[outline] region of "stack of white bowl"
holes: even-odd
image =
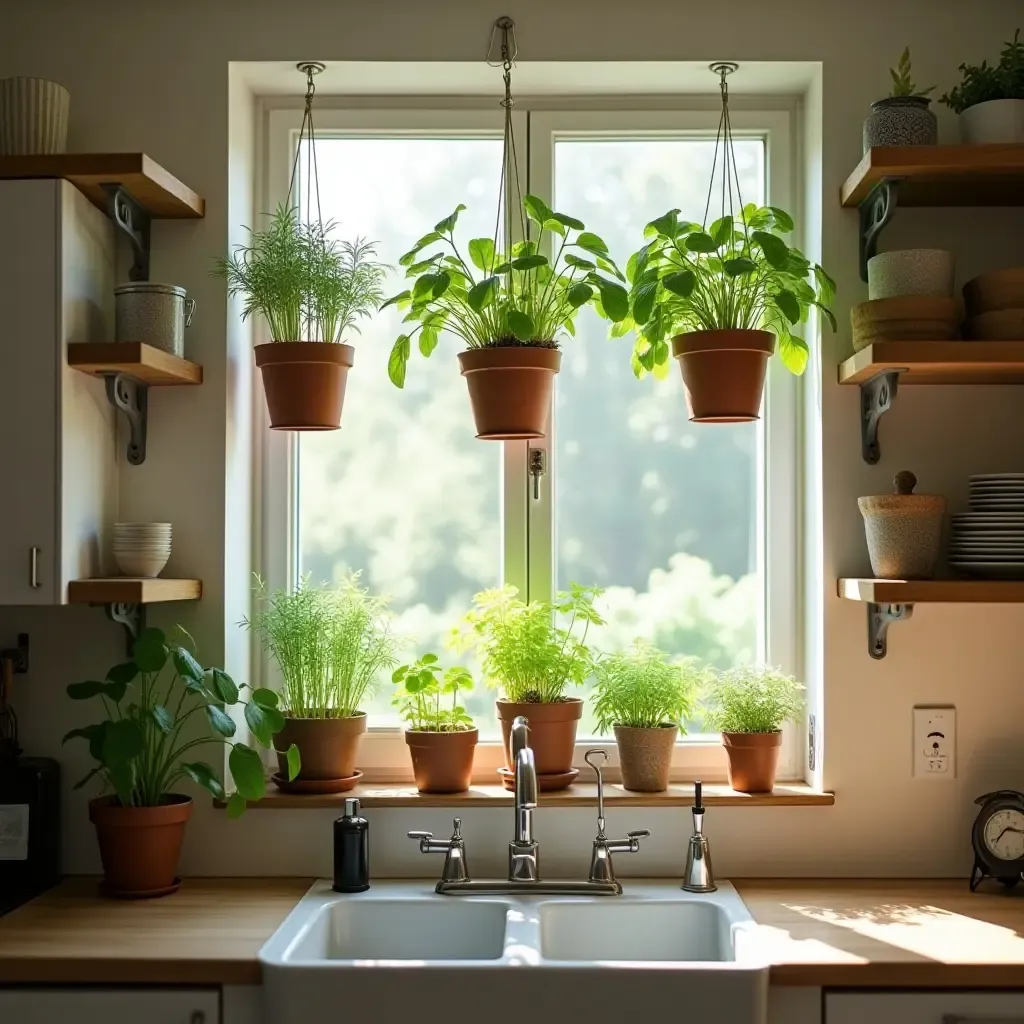
[[[970,512],[952,516],[952,534],[950,544],[950,564],[956,570],[974,576],[994,578],[1024,579],[1024,473],[1003,473],[971,476],[970,482]]]
[[[168,561],[171,551],[171,523],[115,523],[113,543],[114,557],[120,572],[128,577],[143,578],[157,577]]]

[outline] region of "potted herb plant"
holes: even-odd
[[[279,772],[272,779],[280,788],[300,792],[338,793],[353,787],[360,775],[356,770],[358,744],[368,722],[361,704],[375,690],[381,671],[395,667],[395,640],[391,633],[385,602],[360,586],[358,573],[352,573],[335,587],[313,587],[305,577],[293,591],[269,589],[257,578],[253,616],[244,623],[256,633],[266,651],[276,662],[282,674],[281,709],[285,717],[280,742],[296,745],[301,755],[301,769],[294,781],[286,775],[284,762],[279,759]]]
[[[375,261],[375,244],[358,238],[353,242],[330,239],[335,223],[306,222],[300,218],[297,207],[279,205],[265,231],[250,230],[250,244],[237,246],[231,256],[218,260],[217,273],[226,279],[229,295],[245,295],[243,320],[257,312],[265,318],[273,341],[255,347],[256,365],[261,368],[272,428],[284,430],[318,430],[339,429],[348,371],[353,364],[354,349],[342,339],[351,332],[358,332],[358,321],[374,313],[381,300],[385,267]]]
[[[473,690],[471,673],[461,665],[442,670],[437,654],[427,653],[412,664],[398,667],[391,678],[399,687],[393,699],[407,723],[405,738],[411,754],[414,776],[418,790],[424,793],[454,793],[467,791],[471,782],[475,749],[479,734],[464,706],[459,703],[459,695]]]
[[[802,374],[808,359],[808,344],[794,332],[806,323],[812,309],[819,308],[835,331],[836,323],[830,308],[836,285],[824,270],[785,242],[782,236],[793,231],[793,219],[781,208],[746,205],[739,216],[725,215],[707,227],[679,219],[679,210],[672,210],[648,224],[644,235],[651,240],[630,258],[626,269],[630,282],[631,316],[612,330],[617,335],[635,327],[637,335],[632,359],[635,374],[664,371],[669,357],[669,342],[681,366],[691,420],[698,422],[734,422],[758,419],[767,362],[778,341],[780,356],[791,373]]]
[[[667,789],[673,749],[683,722],[692,710],[693,696],[704,678],[704,670],[693,660],[672,662],[665,653],[645,641],[637,640],[632,648],[599,657],[595,664],[596,683],[593,706],[599,731],[603,734],[613,731],[616,739],[624,789],[642,792],[661,792]]]
[[[560,334],[573,334],[577,310],[589,303],[597,304],[614,323],[628,315],[628,295],[622,277],[603,240],[577,219],[551,210],[536,196],[528,195],[521,200],[527,219],[540,227],[537,238],[516,242],[505,255],[491,238],[471,238],[463,251],[455,242],[454,231],[462,205],[428,232],[400,260],[414,284],[384,303],[408,311],[405,320],[417,326],[397,338],[389,359],[389,377],[398,388],[403,387],[414,340],[423,356],[431,356],[443,330],[458,336],[467,348],[457,357],[468,386],[478,438],[500,440],[542,437],[545,433],[554,377],[560,366]],[[544,255],[546,235],[554,240],[554,258]],[[425,257],[422,251],[437,247]]]
[[[935,87],[918,89],[912,79],[910,47],[903,51],[896,68],[891,68],[892,89],[888,97],[872,103],[870,113],[863,124],[863,148],[865,153],[875,146],[933,145],[937,143],[937,120],[930,108],[928,95]]]
[[[513,770],[510,747],[511,725],[518,716],[527,717],[540,785],[549,791],[569,787],[577,774],[572,767],[577,726],[583,710],[583,700],[565,695],[568,687],[582,684],[592,672],[593,659],[586,642],[589,626],[604,624],[593,603],[602,591],[570,583],[570,591],[559,593],[554,601],[523,601],[514,586],[477,593],[462,626],[452,639],[457,648],[473,648],[481,654],[485,682],[501,691],[496,704],[502,731],[507,773]]]
[[[175,791],[178,782],[189,778],[220,800],[227,794],[216,770],[206,761],[185,760],[188,753],[201,745],[229,746],[228,767],[236,790],[227,797],[227,814],[234,818],[244,812],[247,802],[261,799],[266,788],[262,761],[258,751],[244,742],[231,742],[237,727],[225,708],[241,705],[253,739],[261,746],[271,748],[284,723],[275,692],[265,689],[250,690],[248,702],[241,698],[246,686],[237,684],[221,668],[204,669],[186,647],[168,644],[162,631],[152,628],[143,631],[133,646],[132,660],[113,666],[102,681],[92,680],[71,684],[66,691],[73,700],[102,699],[104,717],[97,723],[72,730],[63,739],[84,738],[97,765],[75,786],[76,790],[97,776],[111,792],[90,801],[89,814],[96,829],[104,871],[103,890],[109,895],[127,899],[167,895],[181,885],[176,873],[185,827],[193,808],[193,798]],[[282,755],[288,774],[294,776],[299,768],[299,752],[291,746]],[[203,716],[212,734],[198,735],[196,715]]]
[[[1006,43],[997,65],[991,67],[984,59],[980,66],[961,64],[962,82],[940,98],[940,101],[959,115],[961,139],[966,144],[1011,143],[1024,142],[1024,43],[1019,42],[1019,28],[1011,41]]]
[[[804,708],[803,686],[791,677],[769,667],[744,666],[712,674],[703,692],[702,718],[706,728],[721,733],[728,760],[729,783],[734,790],[747,793],[771,792],[776,776],[783,724],[797,719]]]

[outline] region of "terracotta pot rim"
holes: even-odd
[[[352,346],[344,343],[291,341],[263,343],[254,347],[255,360],[257,367],[285,363],[331,363],[349,367],[353,367],[355,350]]]
[[[557,373],[560,367],[561,353],[559,349],[528,346],[495,346],[468,350],[458,354],[461,373],[465,375],[472,372],[510,368],[534,370]]]
[[[447,731],[425,730],[416,730],[405,728],[404,733],[405,740],[408,745],[443,745],[444,741],[449,740],[457,741],[461,743],[478,743],[479,730],[475,728],[467,730]],[[423,740],[425,743],[415,743],[414,740]]]
[[[782,730],[777,730],[770,732],[757,733],[743,732],[722,732],[723,744],[741,747],[758,747],[763,746],[772,747],[781,745],[782,739]]]
[[[775,351],[776,337],[772,332],[759,329],[728,328],[687,332],[676,335],[672,338],[672,352],[674,358],[679,359],[686,355],[702,352],[749,351],[772,355]]]
[[[584,704],[583,698],[571,697],[565,697],[560,700],[551,702],[535,701],[537,702],[521,702],[513,701],[503,698],[496,698],[497,705],[524,707],[551,707],[570,704]]]
[[[544,722],[555,722],[571,720],[578,720],[582,717],[584,702],[582,698],[568,698],[562,701],[546,703],[542,702],[514,702],[500,699],[496,701],[497,714],[500,720],[511,721],[521,715],[531,720],[530,726]],[[531,719],[531,713],[536,717]]]
[[[353,721],[367,718],[367,713],[362,711],[357,712],[353,715],[324,717],[314,717],[298,716],[282,711],[282,713],[286,721],[303,722],[303,723],[312,722],[335,723]]]
[[[110,794],[94,798],[89,803],[89,820],[98,827],[110,826],[120,828],[148,828],[187,821],[191,815],[194,804],[193,798],[183,794],[167,794],[163,802],[155,806],[141,807],[124,807],[115,803],[117,797]]]

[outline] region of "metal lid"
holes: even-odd
[[[344,806],[344,816],[347,817],[354,818],[359,816],[360,806],[360,801],[356,798],[346,798]]]
[[[148,293],[171,294],[184,298],[187,293],[185,288],[166,283],[152,282],[146,281],[144,282],[131,282],[116,286],[114,290],[114,295],[140,293]]]
[[[894,479],[895,493],[891,494],[860,497],[858,503],[862,513],[906,513],[910,512],[929,513],[944,513],[946,506],[946,498],[938,495],[914,494],[913,490],[917,483],[917,478],[912,472],[904,470],[897,473]]]

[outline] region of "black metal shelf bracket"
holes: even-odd
[[[869,259],[876,254],[879,235],[891,220],[896,210],[899,178],[886,178],[875,185],[859,206],[860,234],[859,262],[862,281],[868,281],[867,264]]]
[[[872,602],[867,604],[868,636],[868,648],[870,656],[877,661],[885,658],[887,651],[887,637],[889,626],[894,623],[907,621],[912,617],[914,605],[910,604],[896,603],[881,604]]]
[[[134,260],[128,275],[132,281],[148,281],[150,272],[150,239],[151,217],[149,211],[137,201],[123,185],[115,182],[101,184],[108,197],[108,214],[114,222],[128,237],[132,249]]]
[[[897,393],[899,374],[898,369],[881,373],[860,385],[862,457],[869,464],[877,464],[880,458],[880,447],[878,439],[878,429],[881,418],[891,407]]]
[[[112,406],[126,415],[129,425],[130,433],[127,451],[127,461],[132,465],[140,465],[145,461],[147,432],[148,408],[148,385],[138,381],[124,373],[104,374],[107,396]]]
[[[103,606],[106,615],[113,622],[121,626],[125,629],[127,641],[127,652],[129,659],[132,655],[134,643],[145,627],[145,605],[123,602],[117,602]]]

